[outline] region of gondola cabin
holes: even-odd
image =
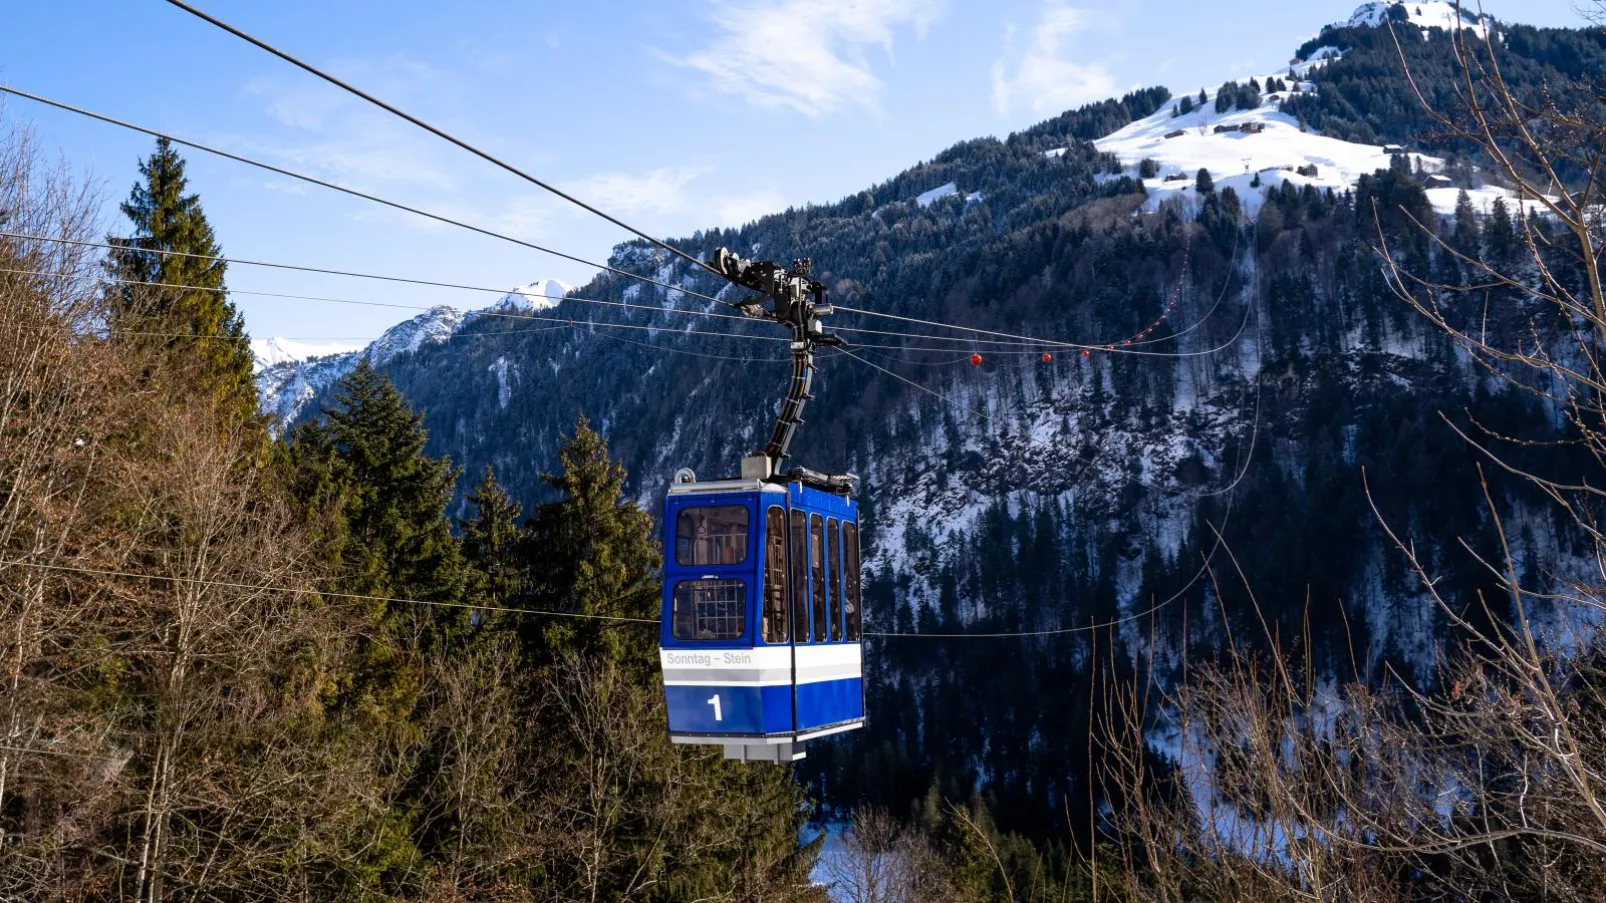
[[[746,761],[788,762],[803,758],[803,741],[861,727],[864,717],[861,629],[862,612],[857,505],[851,497],[794,481],[747,479],[699,483],[683,470],[668,491],[664,508],[665,554],[660,649],[672,742],[723,745],[726,757]]]

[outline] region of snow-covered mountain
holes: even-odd
[[[487,316],[520,316],[553,309],[573,288],[557,279],[543,279],[515,288],[488,307],[468,312],[440,304],[389,329],[366,346],[348,344],[300,342],[281,338],[252,341],[258,367],[256,382],[263,409],[277,424],[287,425],[297,417],[308,402],[349,373],[364,359],[376,367],[387,363],[398,356],[450,340],[469,324]]]

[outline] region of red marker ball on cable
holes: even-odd
[[[1042,353],[1042,361],[1046,363],[1053,361],[1053,356],[1049,353]]]
[[[970,357],[970,362],[972,365],[979,366],[983,361],[983,357],[978,353],[973,353]]]
[[[1086,358],[1090,357],[1091,352],[1087,349],[1083,349],[1081,353],[1082,357]]]

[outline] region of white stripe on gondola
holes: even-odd
[[[748,649],[722,649],[702,650],[679,648],[660,648],[660,660],[665,686],[760,686],[785,685],[793,682],[793,646],[768,646]],[[862,647],[858,644],[824,644],[796,646],[796,684],[806,684],[862,677]]]

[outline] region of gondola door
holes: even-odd
[[[797,645],[809,645],[811,636],[809,612],[809,599],[807,529],[807,514],[803,511],[792,507],[789,517],[789,560],[791,572],[790,595],[792,614],[791,622],[792,664],[791,698],[792,710],[792,730],[799,730],[797,686],[798,664]]]

